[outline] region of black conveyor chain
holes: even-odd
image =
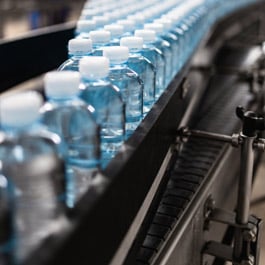
[[[184,144],[182,151],[180,152],[171,171],[168,183],[157,208],[153,219],[146,232],[146,236],[138,253],[136,264],[151,264],[173,227],[181,217],[184,210],[191,202],[197,190],[202,182],[208,175],[213,165],[217,162],[219,155],[225,144],[220,142],[215,141],[190,138],[188,142]],[[240,84],[236,84],[234,78],[227,78],[223,76],[215,76],[212,80],[201,103],[197,116],[194,120],[197,122],[191,127],[195,129],[231,135],[238,127],[238,121],[234,113],[237,105],[247,105],[250,98],[246,86]],[[227,79],[227,83],[222,82]]]

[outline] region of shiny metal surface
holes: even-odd
[[[136,236],[145,217],[157,191],[167,168],[170,160],[172,156],[172,148],[170,148],[167,153],[159,171],[141,207],[133,222],[124,239],[112,260],[110,264],[111,265],[118,265],[123,264],[124,260],[126,257]]]
[[[252,187],[253,168],[254,164],[254,155],[253,144],[256,137],[247,137],[241,134],[243,141],[241,147],[241,161],[240,170],[239,183],[237,203],[236,210],[237,210],[236,219],[237,224],[247,224],[249,219],[250,207],[250,203]],[[242,229],[237,228],[235,232],[235,238],[234,255],[235,259],[239,259],[242,255],[242,250],[243,246],[242,244],[243,240],[242,235]]]

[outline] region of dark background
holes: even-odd
[[[44,27],[71,21],[76,21],[79,17],[84,4],[86,0],[73,0],[75,1],[67,0],[0,0],[0,40],[6,39],[11,39],[15,37],[20,37],[25,33],[27,33],[32,30]]]

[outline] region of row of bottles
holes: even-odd
[[[189,0],[185,1],[175,0],[123,0],[122,3],[112,0],[90,0],[85,4],[79,20],[76,25],[76,37],[68,42],[69,58],[58,67],[58,71],[48,72],[44,78],[44,97],[38,93],[33,91],[0,97],[0,264],[7,265],[20,264],[39,242],[51,235],[59,233],[71,223],[69,214],[80,198],[87,190],[99,172],[104,169],[131,136],[159,98],[166,90],[172,80],[176,76],[191,57],[216,21],[236,9],[255,1]]]

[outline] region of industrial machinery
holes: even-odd
[[[23,265],[87,264],[100,265],[110,264],[139,265],[150,264],[173,265],[223,264],[227,261],[237,264],[258,265],[262,222],[258,217],[250,215],[249,210],[251,189],[256,170],[259,165],[262,154],[265,149],[264,92],[264,71],[265,53],[263,43],[265,39],[265,3],[261,1],[237,10],[216,22],[193,55],[173,80],[132,136],[125,143],[122,149],[103,172],[96,177],[91,186],[70,215],[70,223],[59,233],[55,233],[39,244],[28,256]],[[66,43],[73,35],[74,24],[53,27],[22,39],[0,43],[1,62],[7,66],[1,71],[0,84],[3,94],[26,89],[34,89],[42,91],[42,84],[38,78],[31,82],[20,83],[57,67],[66,57]],[[31,50],[31,57],[26,56],[24,50]],[[39,66],[38,61],[46,62]],[[12,59],[7,55],[12,53]],[[41,54],[38,47],[42,47]]]

